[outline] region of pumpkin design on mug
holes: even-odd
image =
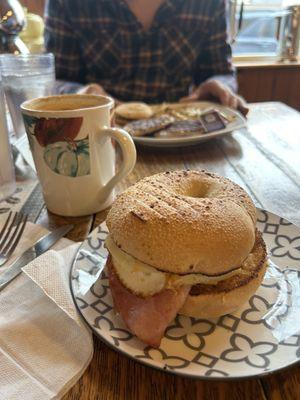
[[[49,144],[45,149],[44,154],[44,160],[51,170],[61,175],[74,177],[88,175],[90,172],[89,149],[89,143],[87,138],[82,140],[74,141],[63,141],[57,142],[53,144]]]
[[[39,145],[44,148],[43,153],[43,157],[46,164],[53,172],[62,175],[72,177],[84,176],[90,174],[90,163],[89,142],[88,137],[77,141],[75,139],[81,127],[83,119],[82,117],[70,118],[40,118],[24,115],[25,128],[28,135],[32,149],[35,145],[33,138],[35,137]]]

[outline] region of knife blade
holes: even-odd
[[[36,258],[47,250],[61,238],[73,228],[73,225],[65,225],[47,234],[37,241],[34,245],[24,252],[21,256],[17,258],[14,262],[0,277],[0,291],[3,289],[14,279],[22,272],[21,268],[28,264],[28,263]]]

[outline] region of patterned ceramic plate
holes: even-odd
[[[203,110],[213,108],[220,111],[229,121],[225,129],[220,130],[204,134],[187,136],[182,137],[168,138],[160,138],[149,136],[134,137],[134,142],[139,145],[155,147],[178,147],[194,145],[216,138],[229,134],[235,130],[238,130],[246,127],[246,121],[244,117],[238,112],[234,110],[216,103],[206,102],[195,102],[190,104],[188,105]],[[182,103],[176,103],[169,106],[169,107],[175,110],[183,107]]]
[[[71,275],[71,285],[74,298],[80,312],[93,331],[110,346],[144,364],[181,375],[210,379],[226,379],[249,377],[267,374],[294,364],[300,360],[300,228],[278,216],[266,211],[259,211],[258,227],[263,233],[270,256],[270,264],[263,282],[258,290],[238,312],[213,320],[196,319],[178,315],[167,329],[159,350],[144,345],[129,332],[121,320],[114,312],[106,273],[104,269],[107,253],[103,245],[107,232],[105,224],[100,225],[87,239],[82,245],[74,262]]]

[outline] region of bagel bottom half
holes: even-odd
[[[256,291],[260,285],[264,277],[267,266],[267,260],[266,247],[260,232],[256,230],[256,238],[254,246],[248,261],[245,266],[246,273],[237,275],[229,279],[220,282],[216,285],[207,285],[199,284],[192,287],[186,300],[183,306],[178,313],[197,318],[216,318],[233,312],[242,306]]]

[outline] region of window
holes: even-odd
[[[276,56],[279,48],[280,24],[281,20],[285,13],[281,0],[250,0],[246,1],[236,0],[230,1],[231,22],[230,27],[231,35],[234,39],[232,46],[234,56]]]

